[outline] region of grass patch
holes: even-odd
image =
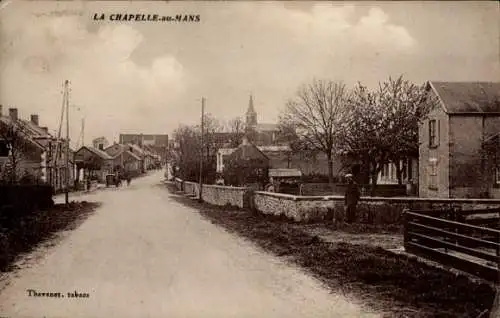
[[[308,234],[291,221],[277,217],[264,215],[241,209],[222,207],[217,207],[199,203],[187,198],[175,196],[176,200],[199,210],[202,215],[213,223],[221,226],[229,231],[246,238],[252,241],[265,250],[279,256],[286,256],[287,260],[299,265],[321,281],[333,291],[351,295],[363,300],[371,307],[390,313],[390,317],[476,317],[486,310],[491,308],[495,292],[493,286],[485,283],[473,282],[468,277],[454,274],[445,270],[422,263],[417,258],[393,253],[377,247],[344,243],[328,243],[313,235]]]
[[[98,203],[88,202],[85,201],[81,202],[72,202],[67,206],[64,204],[56,204],[52,208],[25,214],[0,220],[0,271],[5,272],[13,269],[12,264],[19,255],[30,251],[39,244],[53,237],[55,233],[64,230],[70,230],[79,226],[99,205]]]

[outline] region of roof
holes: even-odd
[[[145,153],[143,149],[137,145],[129,143],[129,144],[126,145],[126,146],[134,148],[132,149],[138,152],[138,153],[143,154]]]
[[[93,147],[89,146],[83,146],[83,147],[79,149],[83,149],[84,148],[95,154],[101,158],[106,160],[113,159],[110,155],[103,151]]]
[[[250,142],[247,141],[249,140],[244,139],[243,143],[238,146],[230,155],[233,158],[237,157],[235,158],[246,160],[251,159],[264,158],[265,160],[269,160],[269,157],[265,154],[256,146]]]
[[[258,123],[255,128],[256,130],[261,132],[264,131],[278,131],[279,129],[279,128],[278,124],[266,123]]]
[[[269,169],[269,176],[272,177],[298,177],[302,176],[302,172],[298,169],[288,168],[278,168],[276,169]]]
[[[237,148],[219,148],[217,152],[223,155],[229,155],[234,152]]]
[[[500,114],[500,82],[444,82],[430,81],[429,85],[437,95],[446,113],[451,114],[480,113],[487,114]]]
[[[141,160],[141,158],[132,152],[128,151],[125,152],[135,159],[139,161]]]
[[[287,145],[272,145],[268,146],[258,146],[259,150],[263,151],[264,152],[274,152],[287,151],[291,151],[291,148]]]
[[[36,141],[34,137],[36,137],[38,132],[38,131],[32,128],[31,125],[27,125],[27,122],[23,120],[19,120],[16,122],[22,126],[22,131],[25,132],[24,135],[25,138],[29,143],[42,150],[45,150],[45,147],[40,142]],[[13,125],[13,122],[11,118],[7,116],[0,116],[0,122],[1,122],[6,125],[9,126]],[[45,130],[44,132],[40,127],[40,129],[45,135]],[[50,138],[50,135],[48,135],[48,138]]]
[[[126,150],[126,146],[121,144],[114,144],[110,146],[109,146],[103,150],[108,154],[108,155],[114,158],[122,153]]]

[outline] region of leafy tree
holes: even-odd
[[[21,170],[23,161],[27,159],[28,154],[32,154],[36,151],[32,141],[31,142],[23,125],[16,121],[4,122],[6,121],[0,121],[0,140],[8,152],[7,160],[2,168],[2,181],[9,183],[18,183],[23,174]]]
[[[360,84],[355,87],[346,109],[346,116],[338,132],[338,148],[341,154],[355,161],[359,161],[369,176],[371,181],[373,194],[376,186],[378,174],[386,163],[394,163],[397,169],[398,180],[402,184],[402,171],[405,167],[400,165],[400,162],[409,157],[417,157],[419,148],[418,131],[419,123],[426,117],[430,109],[435,105],[436,101],[428,95],[425,85],[418,86],[400,77],[396,79],[390,79],[378,85],[378,89],[371,91],[366,87]]]
[[[265,184],[268,180],[268,171],[269,169],[268,164],[265,160],[257,159],[253,159],[242,160],[240,159],[236,160],[231,158],[226,162],[223,173],[225,184],[236,186],[243,186],[250,183],[254,183]]]
[[[343,120],[345,107],[349,99],[350,93],[344,84],[336,82],[324,80],[315,80],[311,83],[303,85],[298,89],[295,97],[289,100],[282,117],[282,122],[296,129],[301,144],[311,150],[318,150],[322,152],[327,156],[328,162],[328,170],[329,182],[333,184],[333,160],[336,143],[336,138],[337,130]]]

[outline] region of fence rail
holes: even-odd
[[[449,214],[462,221],[449,220],[434,216],[430,216],[426,211],[404,211],[404,246],[406,251],[477,276],[496,283],[500,283],[500,230],[493,228],[486,227],[484,221],[475,222],[480,225],[470,224],[464,216],[479,214],[494,214],[497,209],[477,210],[478,213],[457,211]],[[485,218],[489,223],[493,218]],[[442,215],[447,213],[436,213]]]

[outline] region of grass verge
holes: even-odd
[[[329,243],[303,231],[295,224],[285,219],[267,216],[236,208],[211,206],[207,204],[201,204],[185,197],[173,196],[176,200],[199,210],[202,215],[213,223],[252,241],[265,250],[279,256],[286,257],[286,260],[300,266],[321,281],[333,291],[356,297],[374,309],[386,312],[388,317],[477,317],[491,308],[495,292],[491,285],[484,283],[471,281],[468,277],[454,274],[445,270],[422,263],[417,258],[393,253],[377,247],[344,243]]]
[[[88,202],[85,201],[81,202],[72,202],[67,206],[64,204],[56,204],[53,208],[35,212],[1,222],[0,229],[0,272],[5,272],[13,269],[13,263],[19,255],[30,251],[39,244],[51,238],[56,233],[63,230],[70,230],[79,226],[99,205],[98,203]]]

